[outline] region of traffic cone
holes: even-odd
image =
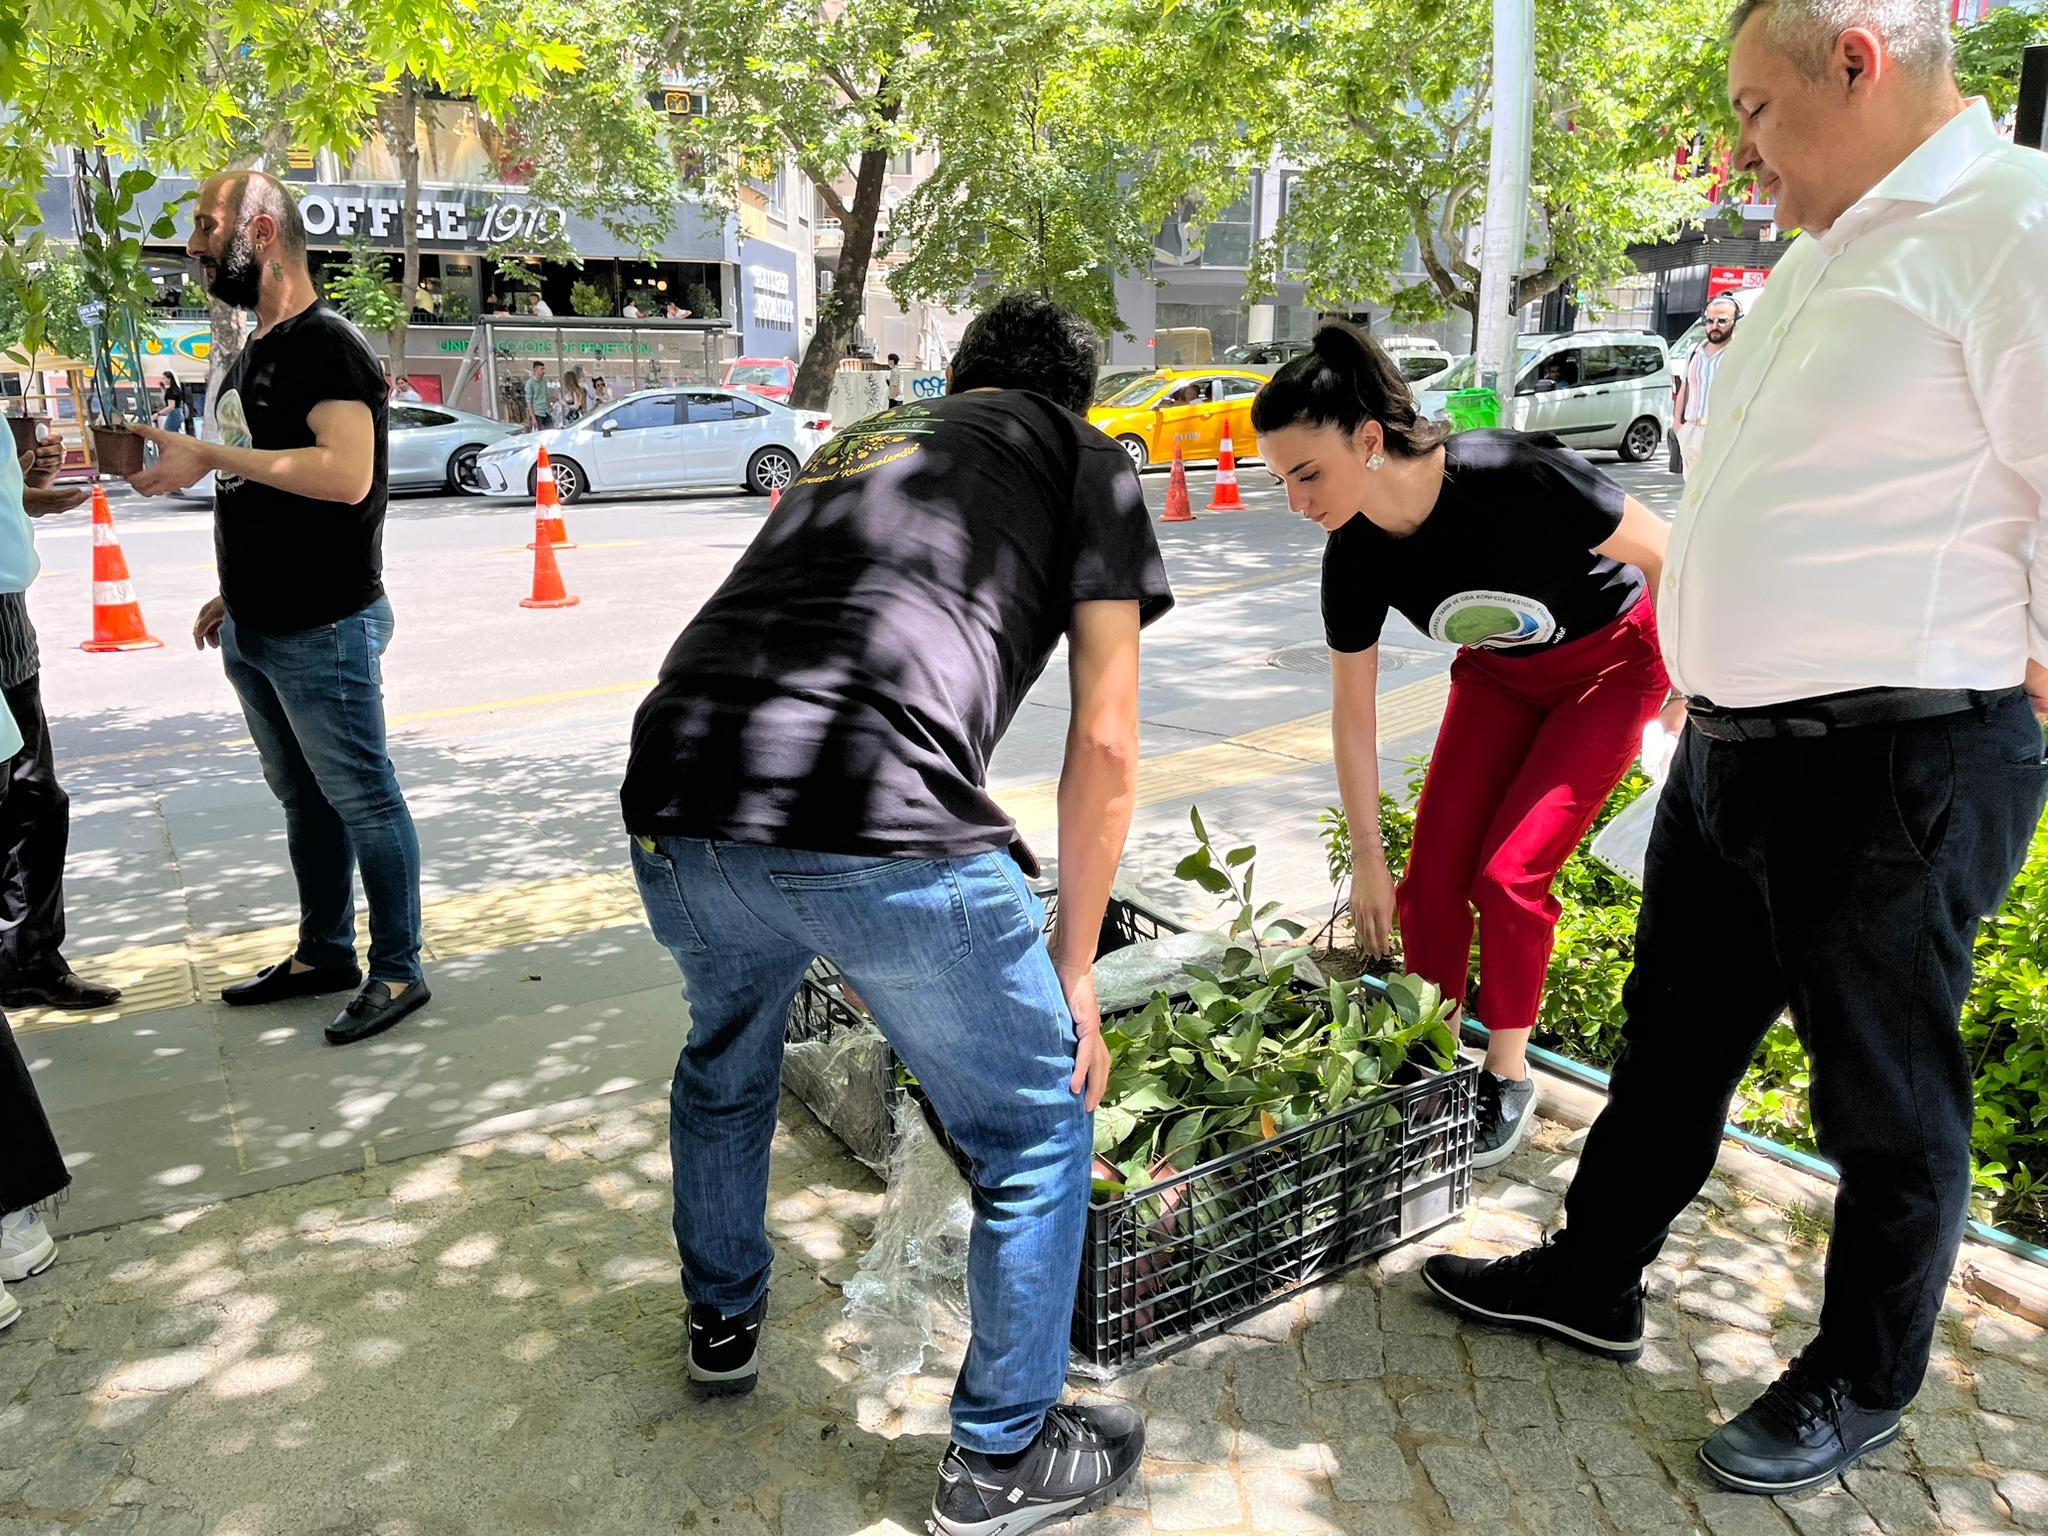
[[[96,653],[162,648],[163,642],[147,632],[103,489],[95,484],[92,495],[93,557],[93,637],[80,645],[84,651]]]
[[[544,536],[556,548],[576,548],[568,538],[563,520],[560,515],[558,492],[548,449],[542,444],[538,449],[536,473],[537,518],[540,531],[536,535],[537,541]]]
[[[782,497],[782,488],[778,485],[772,488],[768,504],[768,509],[771,514],[776,510]]]
[[[1210,512],[1244,508],[1240,495],[1233,441],[1227,433],[1222,438],[1211,503],[1204,509]]]
[[[1173,460],[1165,508],[1160,522],[1180,522],[1196,520],[1191,508],[1182,449],[1177,444]]]
[[[520,601],[520,607],[533,609],[564,608],[577,605],[581,599],[567,593],[554,551],[555,546],[548,534],[545,502],[537,510],[535,542],[529,546],[535,554],[531,597]],[[551,481],[543,480],[542,485],[551,490]],[[544,461],[541,468],[544,475],[549,472]]]

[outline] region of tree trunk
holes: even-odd
[[[418,82],[409,71],[403,74],[393,103],[385,113],[385,135],[400,162],[403,186],[401,216],[402,257],[397,319],[389,335],[390,371],[394,379],[407,373],[406,352],[411,311],[419,288],[418,214],[420,197],[418,123],[420,100]]]
[[[792,404],[801,410],[815,411],[827,408],[834,374],[864,314],[865,293],[888,164],[888,153],[881,149],[867,149],[859,157],[855,192],[842,225],[842,244],[831,291],[820,299],[817,329],[805,351],[792,393]]]

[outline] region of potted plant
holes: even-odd
[[[140,472],[146,460],[146,440],[127,428],[150,415],[148,388],[141,374],[142,336],[153,329],[154,286],[141,258],[145,228],[136,209],[137,199],[156,184],[155,173],[136,166],[111,179],[101,158],[99,182],[91,189],[91,221],[80,231],[79,260],[87,302],[79,314],[91,333],[93,368],[90,387],[90,408],[95,460],[101,473],[124,477]],[[167,206],[146,228],[147,237],[160,243],[172,240],[176,233],[173,207]],[[134,413],[124,412],[119,379],[124,371],[131,382]]]
[[[77,359],[90,350],[90,342],[76,314],[84,295],[77,263],[49,257],[45,235],[39,230],[18,243],[12,235],[0,236],[0,339],[7,359],[32,376],[46,348]],[[48,415],[31,410],[31,395],[25,391],[6,414],[16,453],[23,453],[47,436],[52,427]]]
[[[572,286],[570,294],[570,307],[576,315],[584,317],[610,317],[613,312],[611,297],[608,292],[587,281],[577,281]]]

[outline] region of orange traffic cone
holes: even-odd
[[[555,547],[548,535],[545,503],[537,509],[535,542],[530,546],[535,556],[531,597],[520,601],[520,607],[536,609],[570,607],[579,604],[579,598],[566,592],[564,583],[554,552]],[[542,484],[547,487],[552,483],[544,480]],[[542,474],[548,473],[543,462]]]
[[[1233,441],[1227,433],[1222,438],[1211,503],[1204,509],[1210,512],[1244,508],[1240,495]]]
[[[1173,460],[1165,508],[1160,521],[1165,522],[1179,522],[1196,520],[1191,508],[1182,449],[1177,444]]]
[[[771,514],[776,510],[782,497],[782,487],[778,485],[772,488],[768,504],[768,509]]]
[[[537,518],[547,540],[556,548],[576,548],[568,538],[563,520],[560,515],[558,493],[554,472],[547,448],[542,444],[538,449],[536,475]],[[543,537],[543,532],[537,532],[536,539]]]
[[[80,646],[87,652],[98,653],[160,648],[164,643],[147,632],[103,489],[95,484],[92,495],[93,553],[93,637]]]

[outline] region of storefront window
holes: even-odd
[[[1248,332],[1248,315],[1235,306],[1161,302],[1155,306],[1155,328],[1162,331],[1202,327],[1210,332],[1213,352],[1218,356],[1227,348],[1245,342]]]

